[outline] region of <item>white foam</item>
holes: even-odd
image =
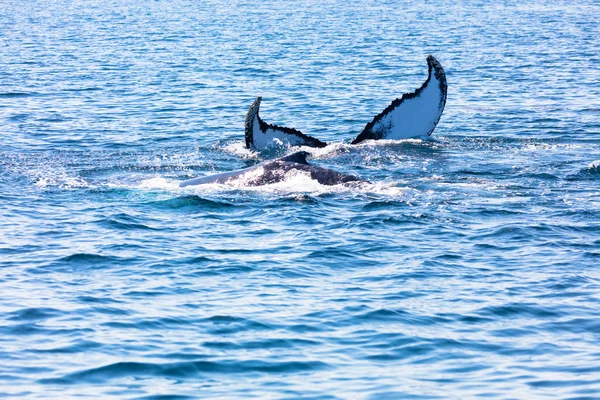
[[[259,159],[259,153],[255,151],[251,150],[247,148],[244,141],[232,141],[220,146],[220,149],[225,152],[236,156],[243,159]]]
[[[90,187],[90,184],[84,179],[80,177],[67,175],[66,171],[56,170],[54,171],[37,171],[36,175],[44,175],[36,177],[34,184],[36,187],[41,188],[57,187],[61,189],[77,189]]]
[[[154,177],[149,179],[144,180],[137,185],[136,188],[142,189],[157,190],[155,189],[162,190],[179,190],[179,181],[168,180],[168,179],[161,177]]]
[[[301,146],[299,150],[307,151],[307,152],[311,153],[311,157],[317,159],[323,159],[330,158],[337,155],[341,153],[346,153],[350,151],[354,146],[347,143],[338,142],[336,143],[332,143],[326,146],[327,147],[317,148],[305,146]]]
[[[360,195],[375,195],[397,200],[405,199],[408,188],[399,186],[394,182],[379,182],[375,183],[359,182],[350,184],[330,185],[323,185],[311,178],[309,172],[297,170],[291,170],[286,173],[283,180],[276,183],[258,186],[249,186],[255,177],[250,173],[224,184],[205,184],[180,188],[175,184],[169,184],[169,181],[161,182],[157,180],[151,180],[154,186],[149,185],[148,188],[171,190],[179,192],[198,194],[217,193],[221,194],[229,192],[242,190],[246,192],[272,194],[276,195],[307,194],[315,196],[333,193],[344,194],[353,196]]]

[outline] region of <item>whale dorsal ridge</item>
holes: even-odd
[[[280,158],[279,161],[290,162],[291,162],[308,165],[307,156],[311,154],[305,151],[299,151],[284,157]]]

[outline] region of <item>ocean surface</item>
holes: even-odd
[[[0,397],[164,399],[229,398],[399,399],[404,398],[600,398],[600,4],[596,0],[427,2],[407,1],[212,1],[158,0],[18,1],[0,1]],[[211,185],[179,189],[180,180],[246,167],[295,151],[280,145],[259,153],[245,149],[243,131],[245,112],[257,96],[264,96],[260,116],[269,123],[293,127],[332,144],[323,149],[311,149],[313,164],[360,176],[373,183],[353,187],[320,185],[304,175],[292,175],[284,182],[268,186]],[[447,105],[431,141],[418,140],[369,142],[354,146],[348,143],[394,99],[419,87],[427,77],[426,55],[433,54],[447,70]]]

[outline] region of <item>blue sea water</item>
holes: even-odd
[[[465,2],[360,1],[211,1],[159,0],[19,1],[0,1],[0,396],[16,398],[117,398],[140,399],[232,398],[600,398],[600,5],[596,0]],[[263,96],[261,115],[267,122],[293,127],[333,144],[313,152],[312,163],[360,176],[374,183],[353,188],[323,186],[302,176],[259,188],[215,185],[178,189],[179,180],[241,168],[293,151],[282,147],[259,153],[243,148],[244,113],[256,96]],[[449,88],[446,108],[431,141],[412,140],[348,145],[365,125],[395,98],[420,86],[427,76],[426,55],[434,54],[446,69]]]

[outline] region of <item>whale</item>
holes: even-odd
[[[354,175],[345,174],[329,169],[308,164],[307,157],[311,154],[305,151],[299,151],[287,156],[264,162],[248,168],[234,171],[215,174],[196,178],[184,181],[179,184],[179,187],[184,187],[207,184],[229,184],[240,183],[246,186],[261,186],[280,182],[285,180],[288,173],[292,171],[300,171],[309,174],[312,179],[317,181],[323,185],[332,185],[347,184],[353,182],[367,182]]]
[[[447,92],[447,84],[445,72],[440,62],[430,54],[427,58],[428,70],[428,76],[425,82],[413,92],[403,94],[372,119],[350,144],[357,144],[367,140],[378,140],[382,139],[395,140],[414,138],[430,137],[438,123],[445,107]],[[305,134],[293,128],[289,128],[266,123],[260,118],[259,113],[262,97],[258,97],[249,108],[245,120],[245,140],[247,148],[261,151],[276,143],[282,143],[292,146],[325,147],[327,143]]]

